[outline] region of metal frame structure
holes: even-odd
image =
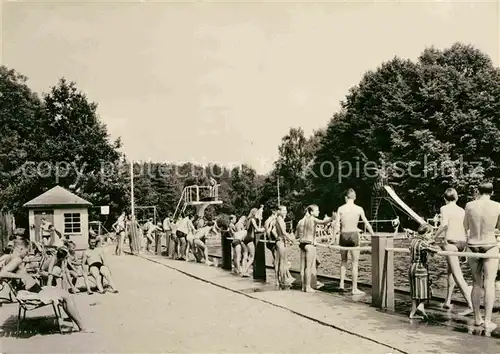
[[[141,210],[144,212],[144,211],[152,209],[153,211],[153,222],[156,226],[157,222],[158,218],[159,219],[157,211],[157,207],[153,205],[154,206],[135,206],[135,210],[138,215],[138,211]],[[145,219],[137,217],[136,220],[140,223],[147,221],[149,218],[149,217]]]

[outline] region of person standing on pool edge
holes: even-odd
[[[442,247],[444,251],[459,252],[463,252],[467,247],[465,230],[463,226],[464,224],[465,210],[457,205],[458,195],[457,191],[453,188],[448,188],[445,192],[444,197],[446,205],[441,207],[440,214],[439,227],[434,237],[438,239],[440,235],[444,233],[444,244]],[[467,302],[469,309],[459,314],[465,316],[473,312],[470,291],[461,271],[459,258],[456,256],[447,256],[448,267],[447,290],[447,296],[443,307],[449,310],[452,306],[451,301],[454,286],[457,284],[463,296]]]
[[[358,228],[358,224],[361,219],[363,221],[369,233],[373,236],[374,234],[373,230],[366,217],[363,208],[355,204],[356,194],[353,189],[348,189],[345,194],[345,199],[346,203],[339,208],[337,212],[337,216],[335,220],[334,235],[340,232],[339,245],[345,247],[359,247],[360,239]],[[344,285],[346,273],[346,269],[348,260],[348,252],[350,252],[352,259],[352,295],[360,295],[365,294],[357,288],[358,270],[358,264],[360,252],[357,248],[351,250],[341,250],[340,288],[342,290],[344,289]]]
[[[319,213],[319,207],[313,204],[308,206],[304,218],[300,220],[297,226],[297,238],[299,239],[300,257],[300,270],[302,287],[302,291],[307,292],[316,292],[312,287],[312,278],[316,268],[317,255],[316,254],[316,225],[325,225],[332,222],[333,218],[326,218],[322,220],[318,219]]]
[[[475,253],[479,253],[491,256],[498,256],[499,252],[494,230],[500,226],[500,203],[490,200],[493,193],[493,184],[488,182],[483,182],[478,186],[479,197],[474,201],[467,203],[465,210],[464,227],[469,233],[467,240],[468,248]],[[476,258],[468,257],[473,280],[472,301],[474,313],[475,325],[484,327],[488,330],[496,329],[497,325],[491,321],[492,313],[495,300],[495,280],[497,273],[499,262],[498,258]],[[484,306],[485,310],[485,317],[483,321],[480,311],[481,299],[481,291],[484,285],[485,292]]]

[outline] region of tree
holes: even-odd
[[[128,204],[128,191],[121,168],[121,154],[117,151],[121,144],[119,140],[111,142],[105,125],[101,123],[97,114],[97,105],[88,101],[85,95],[77,90],[76,85],[63,79],[40,100],[26,85],[26,78],[2,66],[0,70],[1,101],[0,118],[4,129],[0,137],[2,173],[0,200],[3,205],[19,215],[23,204],[57,184],[76,191],[82,197],[97,205],[112,205],[112,213],[117,213]],[[4,146],[11,152],[6,153]]]
[[[240,168],[234,168],[231,173],[230,195],[233,208],[232,213],[240,216],[243,215],[247,215],[252,208],[258,207],[258,199],[260,186],[258,182],[256,170],[247,165],[243,164]]]
[[[368,207],[373,184],[377,176],[373,172],[377,170],[386,170],[391,183],[395,184],[398,194],[422,215],[432,215],[442,203],[441,196],[446,187],[455,187],[464,197],[463,202],[472,198],[472,190],[484,177],[499,182],[500,147],[496,142],[500,137],[500,71],[492,65],[490,58],[473,47],[460,44],[455,44],[448,49],[441,51],[434,48],[427,48],[416,62],[395,58],[383,64],[375,71],[366,73],[359,84],[351,89],[342,105],[342,110],[333,117],[329,124],[314,164],[313,193],[320,198],[323,206],[334,207],[341,202],[341,191],[348,187],[354,187],[363,206]],[[324,174],[326,165],[334,166],[336,183],[332,183],[332,177]]]

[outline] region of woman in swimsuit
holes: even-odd
[[[232,227],[230,225],[230,230],[232,229],[232,237],[234,238],[232,242],[233,252],[233,263],[235,267],[234,270],[236,274],[241,274],[242,261],[244,256],[245,252],[249,252],[246,250],[246,246],[242,241],[245,237],[247,232],[245,229],[246,220],[246,216],[241,216],[237,223]],[[236,217],[233,218],[236,220]]]
[[[244,277],[248,277],[250,268],[253,264],[255,253],[255,246],[254,241],[256,232],[263,232],[266,230],[258,225],[256,216],[258,212],[258,208],[252,208],[247,219],[246,227],[247,233],[243,241],[243,242],[246,247],[244,250],[242,276]]]

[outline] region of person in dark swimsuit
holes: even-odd
[[[352,247],[352,250],[341,250],[341,256],[340,283],[339,288],[344,291],[344,285],[348,259],[348,252],[350,252],[352,259],[352,295],[361,295],[365,293],[357,288],[358,272],[358,265],[360,250],[355,248],[359,246],[359,237],[358,224],[360,220],[362,220],[366,228],[373,237],[374,233],[373,230],[366,217],[363,209],[355,204],[356,194],[353,189],[348,189],[345,194],[345,199],[346,203],[339,208],[337,214],[335,221],[334,235],[340,234],[339,245],[345,247]]]
[[[500,203],[490,200],[493,193],[493,184],[486,182],[479,185],[478,190],[480,196],[477,200],[467,203],[465,210],[464,227],[469,233],[467,240],[468,247],[472,252],[489,255],[496,258],[475,258],[469,257],[469,262],[471,269],[473,281],[472,302],[474,313],[475,324],[483,327],[490,332],[498,326],[492,320],[492,313],[495,300],[495,279],[497,274],[499,262],[498,257],[499,251],[495,234],[495,228],[500,228]],[[480,310],[483,285],[485,290],[484,299],[485,317],[483,322]]]
[[[263,232],[266,230],[263,228],[258,226],[258,222],[256,216],[258,209],[256,208],[252,208],[247,219],[247,224],[246,226],[247,234],[243,240],[243,244],[244,243],[248,251],[248,255],[246,258],[244,254],[242,273],[242,277],[248,277],[250,269],[253,265],[255,254],[255,246],[254,241],[256,232]]]
[[[99,240],[89,240],[89,249],[84,252],[83,259],[83,265],[88,264],[90,274],[94,277],[98,291],[101,294],[105,293],[102,282],[102,277],[106,280],[110,288],[110,293],[118,293],[112,277],[109,268],[106,263],[103,249],[100,247],[96,247]]]
[[[242,241],[245,237],[247,232],[245,229],[246,220],[246,216],[241,216],[234,226],[232,236],[234,239],[232,243],[233,249],[232,260],[233,258],[234,272],[237,274],[241,274],[242,265],[242,261],[244,257],[248,252],[247,247]],[[233,219],[236,220],[236,217]]]

